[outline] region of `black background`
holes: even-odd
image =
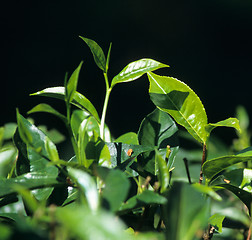
[[[15,110],[18,106],[20,112],[25,116],[27,111],[40,102],[47,102],[64,113],[64,103],[56,100],[48,101],[41,97],[29,97],[30,93],[49,87],[63,85],[64,77],[66,72],[72,73],[82,59],[84,62],[79,79],[78,90],[90,100],[101,115],[105,87],[102,72],[96,67],[89,49],[78,36],[80,35],[95,40],[103,49],[106,55],[110,42],[113,42],[109,75],[110,79],[121,71],[129,62],[143,58],[151,58],[170,65],[170,68],[157,71],[159,74],[176,77],[189,85],[200,97],[207,111],[209,122],[216,122],[234,115],[236,106],[240,104],[244,105],[252,116],[250,104],[252,72],[252,0],[213,0],[209,1],[195,0],[129,0],[125,1],[115,0],[111,1],[99,0],[86,1],[82,0],[70,1],[42,1],[38,0],[28,1],[12,1],[1,6],[1,85],[0,126],[7,122],[15,121]],[[112,92],[107,117],[107,122],[115,137],[128,131],[137,131],[141,120],[155,108],[148,96],[148,81],[146,75],[137,81],[117,85]],[[36,120],[36,124],[46,123],[51,127],[61,127],[53,116],[45,114],[31,115]],[[224,130],[227,139],[231,130]]]

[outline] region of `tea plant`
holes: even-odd
[[[110,81],[108,75],[111,48],[110,44],[107,56],[95,41],[81,37],[93,54],[94,60],[103,73],[106,89],[105,98],[101,118],[92,103],[83,95],[76,90],[82,61],[69,78],[65,77],[64,86],[48,88],[30,95],[59,99],[66,104],[66,114],[61,113],[46,103],[42,103],[29,110],[29,114],[43,112],[55,115],[64,123],[68,131],[74,153],[72,159],[61,159],[52,134],[36,126],[17,111],[17,128],[12,129],[14,145],[4,145],[3,142],[8,139],[4,133],[5,128],[0,128],[0,169],[1,173],[0,186],[0,230],[2,239],[14,239],[18,236],[28,239],[170,239],[174,240],[205,239],[249,239],[251,234],[252,170],[251,165],[252,151],[249,145],[248,124],[239,124],[238,118],[231,118],[215,123],[209,123],[205,109],[200,99],[192,89],[180,80],[170,77],[156,75],[153,71],[170,66],[151,59],[143,59],[130,63]],[[110,94],[115,85],[137,80],[146,73],[150,84],[149,91],[150,98],[156,107],[154,111],[146,116],[141,123],[137,133],[128,132],[116,139],[111,136],[109,128],[105,123]],[[219,140],[210,136],[215,127],[231,127],[237,130],[238,138],[233,148],[240,151],[235,154],[220,154],[229,150],[226,146],[222,148]],[[240,109],[238,117],[244,123],[244,111]],[[189,150],[186,142],[197,147]],[[176,125],[183,126],[184,131]]]

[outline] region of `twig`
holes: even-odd
[[[206,160],[207,151],[206,144],[204,144],[203,147],[203,151],[202,158],[201,167],[199,180],[199,184],[202,184],[203,178],[203,174],[202,167],[204,163]]]
[[[188,161],[187,158],[182,159],[184,160],[184,162],[185,166],[188,179],[190,185],[191,183],[192,185],[190,174],[188,165]]]

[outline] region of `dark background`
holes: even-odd
[[[78,36],[81,35],[94,40],[101,46],[106,54],[110,43],[113,42],[109,75],[110,79],[121,71],[129,62],[148,57],[172,66],[157,73],[178,78],[188,84],[200,97],[207,111],[209,122],[216,122],[234,115],[236,106],[240,104],[244,105],[252,116],[251,102],[252,58],[252,0],[213,0],[209,1],[195,0],[129,0],[125,1],[115,0],[107,1],[103,0],[49,1],[13,1],[1,6],[1,85],[0,126],[7,122],[15,121],[15,112],[16,106],[25,117],[27,111],[40,102],[47,102],[64,113],[64,103],[56,100],[50,100],[40,97],[29,97],[30,93],[49,87],[63,85],[64,77],[66,72],[72,73],[82,59],[84,62],[79,81],[78,90],[83,94],[96,106],[101,114],[105,87],[102,72],[96,67],[89,49]],[[146,75],[139,80],[125,84],[117,85],[112,92],[107,117],[107,122],[116,137],[128,131],[137,131],[141,120],[155,108],[148,96],[148,81]],[[31,115],[36,120],[36,124],[47,123],[51,127],[61,127],[53,116],[45,114]],[[225,137],[229,138],[230,131],[224,130]]]

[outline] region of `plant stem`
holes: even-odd
[[[109,86],[108,77],[106,72],[104,72],[104,75],[106,87],[106,93],[104,103],[102,115],[101,119],[100,130],[100,135],[101,139],[105,140],[104,139],[104,135],[105,121],[106,115],[108,104],[109,99],[112,88],[110,87]]]
[[[203,151],[202,158],[201,167],[199,180],[199,184],[202,184],[203,178],[203,174],[202,167],[204,163],[206,160],[207,152],[207,148],[205,143],[203,146]]]
[[[185,165],[187,175],[189,183],[190,184],[192,184],[190,174],[188,163],[188,161],[185,157],[183,160]]]

